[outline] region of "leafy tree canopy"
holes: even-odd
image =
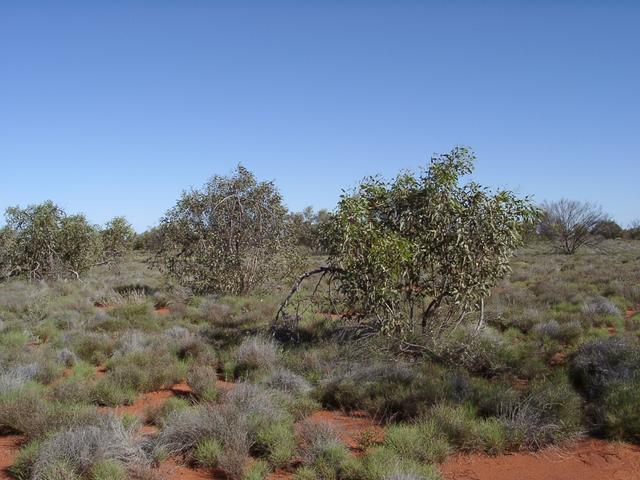
[[[391,183],[378,178],[366,178],[355,191],[343,195],[335,211],[326,224],[324,238],[329,255],[327,267],[318,271],[330,272],[348,308],[359,312],[362,317],[374,318],[381,329],[387,332],[405,332],[420,324],[422,332],[435,338],[462,323],[470,312],[477,310],[496,282],[509,272],[509,260],[513,252],[520,244],[522,227],[534,218],[537,212],[528,199],[519,197],[507,190],[492,192],[474,182],[461,184],[462,178],[473,171],[474,156],[467,148],[455,148],[450,153],[435,156],[426,170],[418,174],[411,172],[400,173]]]
[[[99,257],[101,250],[98,228],[88,223],[83,215],[68,215],[50,200],[41,204],[29,206],[25,208],[15,207],[8,208],[5,215],[7,224],[0,235],[0,271],[4,278],[17,275],[23,275],[33,279],[73,276],[77,277],[93,265]]]
[[[214,176],[202,189],[185,192],[174,207],[167,212],[160,225],[162,245],[159,257],[163,266],[183,283],[197,292],[233,293],[239,294],[248,292],[260,285],[284,265],[283,256],[290,252],[286,221],[287,213],[280,194],[272,182],[259,182],[252,173],[242,166],[238,166],[231,176]]]

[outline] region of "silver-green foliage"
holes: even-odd
[[[214,176],[202,189],[185,192],[174,207],[167,212],[160,226],[163,243],[159,256],[160,263],[183,283],[198,292],[246,293],[259,285],[277,269],[279,255],[284,253],[288,242],[286,227],[287,212],[279,192],[272,182],[258,182],[253,174],[240,165],[231,176]]]
[[[406,331],[421,322],[423,332],[436,337],[462,321],[468,313],[477,308],[495,283],[509,272],[509,258],[521,242],[521,228],[538,213],[528,199],[519,197],[507,190],[493,192],[474,182],[461,184],[462,177],[473,172],[474,155],[465,148],[455,148],[450,153],[435,156],[426,170],[418,174],[411,172],[401,173],[391,183],[378,178],[366,178],[355,191],[343,195],[334,214],[327,223],[325,238],[329,253],[329,266],[350,309],[378,320],[382,329],[389,332]]]
[[[104,257],[110,261],[121,259],[133,249],[133,245],[136,235],[134,230],[130,223],[123,216],[115,217],[106,224],[100,233]]]
[[[6,226],[0,234],[0,278],[7,278],[13,276],[25,276],[32,279],[71,276],[78,276],[96,262],[101,251],[98,229],[89,223],[83,215],[68,215],[50,200],[41,204],[32,205],[25,208],[15,207],[8,208],[5,214]]]

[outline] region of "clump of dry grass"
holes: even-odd
[[[23,386],[28,382],[32,380],[37,376],[39,368],[38,364],[34,362],[26,364],[18,365],[4,369],[0,375],[0,395],[17,389]]]
[[[187,373],[186,381],[195,396],[200,400],[209,401],[215,400],[217,396],[217,389],[216,385],[217,379],[217,373],[215,368],[207,365],[193,365]]]
[[[32,480],[45,480],[51,468],[58,464],[63,463],[72,469],[73,473],[84,474],[90,472],[93,466],[106,460],[113,460],[127,464],[148,464],[149,461],[140,443],[135,440],[135,427],[125,427],[118,417],[111,415],[105,415],[97,423],[79,426],[58,432],[43,442],[39,450],[33,466]]]
[[[301,448],[301,454],[303,461],[306,465],[312,465],[327,451],[333,449],[344,449],[345,446],[336,430],[329,423],[307,420],[302,422],[300,430]]]
[[[585,302],[582,308],[583,313],[591,317],[599,315],[619,317],[622,316],[617,306],[607,298],[600,296],[597,297],[594,297]]]
[[[280,357],[277,345],[271,340],[257,337],[250,337],[245,339],[236,350],[234,354],[234,358],[237,368],[241,372],[249,372],[257,370],[270,370],[275,367]]]
[[[268,387],[285,392],[286,393],[294,395],[303,395],[309,393],[312,388],[305,378],[286,369],[281,368],[274,371],[266,378],[265,383]]]
[[[222,445],[222,451],[218,458],[218,465],[234,478],[238,478],[243,474],[251,443],[249,437],[249,412],[240,411],[227,405],[201,405],[175,411],[167,419],[165,425],[155,441],[154,449],[155,455],[180,455],[187,457],[192,454],[201,442],[208,439],[214,439]]]

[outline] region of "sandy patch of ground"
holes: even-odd
[[[382,439],[383,433],[382,429],[371,416],[364,412],[352,412],[348,414],[340,411],[331,411],[321,410],[313,413],[306,419],[312,422],[325,422],[332,426],[340,436],[344,443],[353,451],[361,451],[361,441],[364,435],[370,436],[376,440]]]
[[[563,448],[553,448],[535,453],[517,453],[492,457],[478,454],[463,455],[457,454],[452,456],[439,467],[446,480],[640,480],[640,447],[621,443],[613,443],[590,438],[576,442]]]
[[[24,437],[20,435],[9,435],[0,437],[0,480],[9,480],[15,478],[9,474],[7,470],[13,463],[15,456],[21,445],[24,441]]]

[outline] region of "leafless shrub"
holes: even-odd
[[[567,254],[573,254],[584,246],[594,246],[598,244],[601,237],[595,234],[596,227],[602,222],[608,220],[608,216],[602,211],[601,207],[588,203],[563,199],[557,202],[545,203],[543,207],[544,213],[540,229],[542,234],[555,241],[558,251]]]
[[[45,441],[41,447],[34,465],[32,480],[42,480],[49,468],[59,462],[63,462],[72,467],[77,473],[84,474],[90,471],[91,467],[98,462],[105,460],[115,460],[130,464],[148,464],[148,459],[140,445],[136,442],[133,428],[126,428],[118,417],[111,415],[105,415],[100,423],[94,425],[80,426],[58,432]]]

